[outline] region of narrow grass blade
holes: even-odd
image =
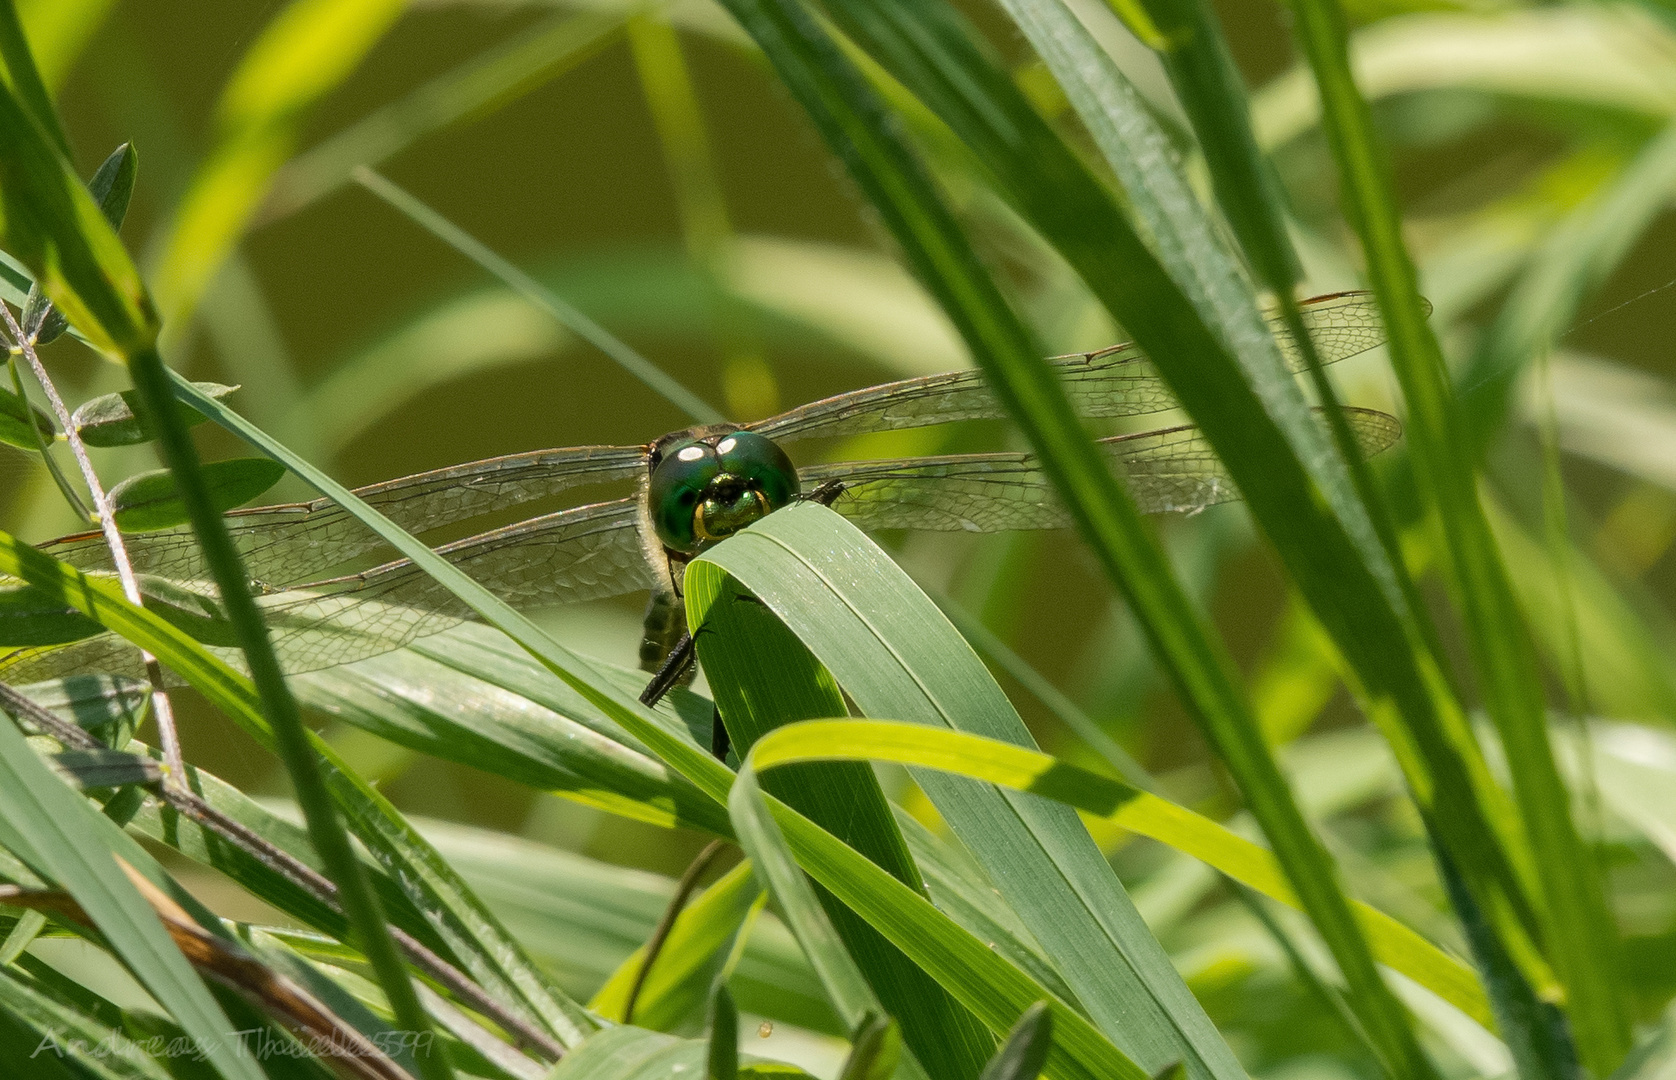
[[[1067,260],[1149,354],[1224,461],[1284,563],[1359,675],[1368,712],[1388,727],[1432,827],[1472,857],[1468,864],[1486,892],[1503,896],[1496,913],[1510,923],[1524,898],[1497,830],[1505,817],[1459,708],[1391,572],[1369,519],[1319,431],[1311,440],[1296,421],[1297,387],[1285,388],[1242,336],[1237,280],[1216,277],[1224,259],[1206,227],[1181,208],[1192,201],[1181,181],[1115,164],[1142,221],[1143,241],[1102,186],[1038,117],[945,8],[928,4],[909,9],[862,0],[849,0],[849,28],[975,150],[1008,199]],[[1356,989],[1352,998],[1395,1071],[1426,1071],[1406,1015],[1366,961],[1320,851],[1308,837],[1261,745],[1249,730],[1227,667],[1198,629],[1182,626],[1184,606],[1142,525],[1129,521],[1105,474],[1089,463],[1077,421],[1048,377],[1002,332],[993,313],[971,311],[964,317],[975,350],[1036,446],[1081,529],[1129,599],[1200,721],[1205,724],[1292,871],[1311,866],[1310,909]],[[939,273],[963,284],[943,291],[946,305],[968,304],[973,272],[957,263],[946,235],[929,241],[930,228],[904,214],[897,236],[933,285]]]
[[[1144,1080],[1148,1075],[1108,1041],[1079,1012],[1065,1004],[937,911],[929,901],[783,804],[770,805],[757,783],[754,768],[743,767],[730,796],[730,810],[755,866],[770,858],[777,869],[768,872],[776,900],[783,905],[798,889],[804,892],[803,906],[820,915],[819,904],[797,870],[798,865],[881,931],[943,984],[956,993],[994,1032],[1005,1032],[1034,1003],[1046,1000],[1054,1016],[1055,1035],[1045,1072],[1055,1080],[1102,1077],[1112,1080]],[[868,1009],[853,1008],[857,1024]],[[793,863],[790,852],[797,851],[800,862]]]
[[[9,718],[0,718],[0,841],[50,880],[60,883],[82,907],[118,956],[204,1050],[211,1065],[226,1079],[259,1080],[261,1074],[253,1060],[234,1051],[238,1041],[232,1025],[116,861],[109,841],[114,826],[52,773],[30,747]]]
[[[933,768],[983,780],[1070,805],[1204,861],[1231,878],[1289,906],[1302,909],[1272,853],[1240,837],[1219,824],[1123,782],[1084,770],[1039,752],[981,737],[914,724],[855,720],[809,721],[777,730],[753,750],[752,760],[761,771],[809,760],[874,760]],[[1359,902],[1353,906],[1378,959],[1441,996],[1487,1028],[1493,1025],[1489,1004],[1472,971],[1388,916]]]
[[[516,986],[529,1005],[561,1041],[578,1041],[590,1026],[573,1003],[548,990],[534,967],[446,864],[378,793],[372,790],[320,740],[310,732],[310,748],[328,767],[326,778],[337,804],[358,834],[404,885],[417,891],[416,902],[440,931],[463,927],[452,948],[478,980],[488,982],[503,958],[516,958],[499,977]],[[199,691],[264,746],[272,747],[274,735],[251,682],[219,661],[183,631],[149,611],[130,605],[111,582],[91,579],[0,532],[0,572],[23,579],[155,655]]]
[[[306,674],[292,679],[301,700],[324,713],[402,746],[508,778],[537,789],[557,792],[582,803],[662,827],[692,827],[725,836],[729,828],[721,807],[643,749],[630,745],[613,722],[522,654],[506,656],[476,643],[489,636],[479,631],[468,636],[456,633],[421,647],[439,657],[454,649],[469,668],[462,671],[411,651],[392,653],[353,665]],[[644,682],[644,673],[623,671],[623,682]],[[493,666],[475,667],[473,659]]]
[[[701,424],[724,421],[723,415],[625,343],[530,276],[432,209],[370,168],[360,166],[353,175],[362,186],[546,310],[580,336],[588,340],[631,375]]]
[[[623,17],[615,13],[560,14],[486,50],[368,115],[286,163],[277,173],[261,215],[264,220],[289,216],[347,184],[356,165],[376,166],[426,136],[497,110],[553,81],[607,47],[621,28]]]
[[[1448,544],[1450,580],[1463,615],[1485,701],[1501,737],[1530,850],[1542,869],[1539,879],[1546,950],[1565,989],[1582,1062],[1597,1075],[1609,1075],[1630,1048],[1629,1021],[1616,976],[1618,941],[1598,871],[1571,818],[1571,797],[1559,775],[1548,739],[1541,678],[1533,645],[1478,498],[1474,462],[1437,340],[1426,323],[1413,266],[1403,241],[1390,171],[1366,105],[1350,74],[1343,12],[1330,0],[1306,0],[1298,5],[1294,28],[1320,87],[1326,133],[1338,166],[1347,215],[1358,230],[1390,337],[1392,360],[1410,410],[1409,436],[1419,485],[1436,510]]]

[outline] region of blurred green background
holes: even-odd
[[[347,164],[366,160],[610,328],[738,421],[843,390],[967,363],[957,337],[906,273],[808,124],[719,8],[698,2],[651,8],[599,0],[419,0],[318,98],[274,113],[283,160],[225,260],[211,259],[192,319],[174,321],[169,361],[195,378],[243,384],[232,404],[349,483],[362,484],[480,457],[544,447],[648,441],[686,422],[679,412],[439,241],[345,178]],[[1451,362],[1464,369],[1484,331],[1549,266],[1544,245],[1586,225],[1600,200],[1624,191],[1632,160],[1676,113],[1676,31],[1661,13],[1637,6],[1364,1],[1353,4],[1369,94],[1394,155],[1413,249]],[[1676,713],[1670,613],[1676,601],[1676,394],[1668,328],[1676,324],[1674,178],[1654,169],[1592,273],[1598,282],[1549,357],[1547,383],[1534,371],[1491,456],[1490,493],[1505,512],[1507,556],[1550,657],[1581,654],[1585,688],[1604,713],[1667,723]],[[170,231],[205,162],[239,130],[226,87],[286,3],[36,0],[19,5],[86,174],[124,139],[139,147],[140,178],[123,236],[153,274],[168,261]],[[1070,535],[887,537],[916,578],[950,593],[1168,783],[1172,796],[1212,813],[1233,803],[1192,727],[1155,674],[1112,592]],[[1173,552],[1249,676],[1260,710],[1276,736],[1361,726],[1238,505],[1161,523]],[[328,730],[405,812],[510,832],[624,865],[677,874],[699,841],[620,820],[346,731]],[[1340,222],[1332,170],[1278,4],[1259,0],[1217,6],[1251,91],[1257,126],[1289,191],[1312,293],[1359,287],[1356,257]],[[976,183],[960,156],[920,130],[930,161],[1050,352],[1122,341],[1065,269]],[[1676,880],[1668,863],[1634,862],[1617,896],[1636,964],[1673,954]],[[253,793],[282,792],[278,766],[205,710],[191,712],[187,757]],[[545,614],[566,641],[622,664],[633,660],[642,597]],[[41,470],[10,450],[0,481],[8,527],[38,541],[74,527]],[[799,460],[1006,447],[1014,438],[1001,426],[973,425],[801,450]],[[1545,546],[1538,423],[1551,415],[1562,448],[1573,589],[1556,592],[1554,546]],[[655,111],[656,33],[623,29],[631,8],[673,25],[702,119]],[[1177,135],[1184,130],[1157,63],[1101,4],[1078,7]],[[1397,802],[1377,800],[1344,826],[1395,872],[1425,859]],[[1050,116],[1075,130],[1055,90],[996,9],[963,2]],[[66,338],[48,350],[76,400],[119,387],[121,374]],[[1333,374],[1349,403],[1394,409],[1390,382],[1378,353],[1339,365]],[[1045,748],[1087,756],[1049,709],[1004,679]],[[475,70],[483,99],[452,117],[429,86]],[[482,75],[496,57],[522,48],[535,57],[520,77]],[[1127,877],[1154,869],[1157,852],[1135,845],[1117,855]],[[100,458],[107,481],[151,464],[127,451]],[[1195,990],[1215,1001],[1218,959],[1200,955]],[[211,456],[236,448],[199,428]],[[1328,777],[1365,752],[1322,763]]]

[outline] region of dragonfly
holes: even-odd
[[[780,444],[1004,416],[1005,411],[979,371],[970,370],[906,379],[843,393],[753,423],[705,425],[672,433],[644,445],[575,447],[518,453],[425,472],[357,489],[355,494],[409,532],[424,533],[586,486],[633,483],[633,494],[550,512],[443,545],[435,550],[514,606],[533,608],[649,591],[641,665],[668,685],[687,672],[681,575],[687,562],[718,540],[796,499],[816,496],[865,530],[911,529],[983,532],[1067,527],[1069,519],[1030,453],[1005,451],[794,466]],[[380,655],[475,617],[464,603],[404,558],[346,574],[344,566],[375,557],[383,543],[334,502],[318,501],[236,510],[225,516],[285,671],[298,675]],[[1239,498],[1235,485],[1198,428],[1175,426],[1099,440],[1142,511],[1189,513]],[[127,537],[130,557],[151,606],[238,667],[242,660],[196,539],[185,527]],[[1176,401],[1150,359],[1132,343],[1050,359],[1079,415],[1090,418],[1142,416],[1175,408]],[[19,649],[0,658],[0,678],[19,683],[89,672],[141,676],[139,652],[115,635],[102,632],[63,644]],[[1385,335],[1371,294],[1347,291],[1302,302],[1303,319],[1322,362],[1337,362],[1381,345]],[[111,561],[100,533],[68,535],[41,548],[86,572],[110,573]],[[1398,440],[1401,424],[1386,412],[1346,407],[1343,416],[1368,456]],[[1290,370],[1301,371],[1305,360],[1276,315],[1269,322]]]

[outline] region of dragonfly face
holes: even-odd
[[[713,427],[674,433],[657,441],[649,458],[648,511],[663,547],[687,555],[696,554],[704,545],[723,539],[789,503],[799,492],[798,475],[788,456],[774,442],[758,434],[741,430],[714,431]]]
[[[683,629],[680,574],[695,553],[801,496],[841,492],[832,507],[863,528],[982,532],[1066,527],[1068,518],[1031,454],[1012,452],[824,463],[796,470],[780,446],[798,438],[831,438],[1006,415],[980,373],[962,370],[853,390],[747,425],[713,425],[672,433],[652,444],[540,450],[454,466],[357,489],[357,495],[407,531],[420,534],[577,488],[638,483],[638,492],[545,514],[439,547],[436,551],[514,605],[533,608],[650,591],[642,663],[654,669]],[[285,669],[295,675],[379,655],[473,617],[468,607],[404,559],[359,570],[380,547],[379,539],[327,499],[234,512],[226,522],[251,578],[264,584],[257,599]],[[1191,513],[1239,495],[1206,438],[1195,427],[1175,426],[1099,440],[1102,449],[1143,511]],[[1172,409],[1176,400],[1149,360],[1132,344],[1050,360],[1078,415],[1090,418],[1132,417]],[[132,535],[128,550],[149,599],[166,619],[174,609],[190,633],[219,607],[205,562],[189,529]],[[0,657],[0,678],[23,683],[91,671],[143,676],[135,649],[104,633],[68,644],[23,648]],[[1376,304],[1368,293],[1341,293],[1305,301],[1301,308],[1322,363],[1351,357],[1384,341]],[[54,540],[44,550],[85,571],[109,572],[109,556],[98,533]],[[1370,455],[1396,442],[1401,429],[1395,418],[1373,410],[1345,409],[1345,419]],[[1271,320],[1282,355],[1293,372],[1304,368],[1301,354],[1276,318]],[[243,658],[216,639],[204,643],[236,665]]]

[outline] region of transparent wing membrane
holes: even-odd
[[[844,492],[832,506],[864,529],[909,529],[984,532],[1068,527],[1070,521],[1032,453],[996,453],[826,465],[803,470],[805,492],[836,479],[844,483]],[[1241,496],[1199,428],[1187,426],[1099,440],[1141,511],[1148,513],[1192,513]],[[1375,410],[1345,409],[1345,416],[1365,455],[1374,455],[1393,445],[1401,435],[1397,419]]]
[[[644,467],[646,447],[596,446],[531,452],[477,461],[355,489],[355,493],[408,532],[424,532],[587,484],[619,482],[637,477]],[[253,578],[267,588],[282,588],[319,577],[343,563],[376,550],[383,542],[328,498],[310,502],[234,511],[225,516],[230,532]],[[189,526],[125,537],[136,572],[185,582],[207,581],[209,576]],[[69,536],[41,546],[48,553],[81,569],[108,569],[112,565],[100,532]]]
[[[1005,412],[979,371],[971,370],[920,377],[883,384],[817,401],[749,426],[751,430],[777,441],[850,435],[963,420],[1003,417]],[[1052,358],[1077,414],[1093,418],[1143,415],[1175,408],[1177,401],[1148,358],[1131,342],[1094,352]],[[1370,293],[1354,292],[1318,297],[1299,305],[1322,363],[1335,363],[1380,345],[1385,337],[1375,300]],[[1276,315],[1267,319],[1291,371],[1302,371],[1305,365],[1302,354]]]
[[[462,602],[404,559],[335,579],[326,575],[381,548],[381,541],[337,505],[324,500],[232,512],[226,520],[255,584],[283,666],[294,675],[388,652],[473,617]],[[863,528],[991,531],[1064,527],[1069,522],[1032,454],[996,453],[820,465],[800,471],[805,492],[836,479],[845,489],[833,506]],[[652,588],[660,576],[647,562],[635,496],[547,514],[438,548],[438,552],[513,605],[535,607],[583,601]],[[417,534],[591,484],[624,482],[644,476],[649,446],[595,446],[531,452],[464,464],[357,489],[356,493],[406,530]],[[905,380],[827,398],[748,427],[770,438],[828,437],[1004,415],[979,372],[967,371]],[[1101,441],[1139,506],[1145,512],[1193,512],[1240,496],[1199,430],[1179,427]],[[128,537],[135,569],[152,583],[146,590],[216,652],[239,667],[243,662],[215,611],[214,591],[190,529],[179,529]],[[1176,405],[1151,363],[1132,344],[1053,359],[1080,414],[1093,417],[1145,414]],[[135,650],[114,635],[102,634],[70,645],[22,650],[0,659],[0,676],[19,683],[88,671],[141,675]],[[1344,359],[1382,343],[1383,333],[1371,294],[1346,292],[1303,303],[1306,323],[1324,363]],[[87,571],[108,571],[109,557],[97,533],[71,536],[43,545],[45,551]],[[1346,409],[1344,413],[1370,456],[1392,445],[1401,433],[1396,419],[1372,410]],[[1276,324],[1276,337],[1294,371],[1304,363],[1290,337]]]

